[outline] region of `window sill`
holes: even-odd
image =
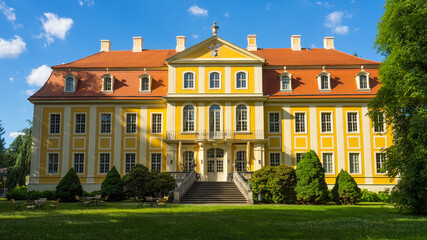
[[[291,89],[281,89],[280,92],[293,92],[293,90]]]
[[[319,89],[319,92],[332,92],[332,89]]]
[[[365,88],[367,89],[358,89],[358,91],[365,92],[371,91],[371,89],[369,88]]]
[[[75,91],[63,91],[63,93],[71,94],[75,93]]]
[[[150,90],[140,90],[139,93],[152,93],[152,91]]]
[[[115,91],[101,91],[101,93],[113,93]]]

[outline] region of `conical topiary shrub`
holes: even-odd
[[[102,183],[101,188],[101,193],[103,197],[109,196],[108,200],[111,201],[119,201],[123,200],[124,196],[124,183],[120,176],[120,175],[114,165],[107,174],[106,177]]]
[[[304,154],[303,158],[297,167],[296,172],[297,180],[297,184],[295,188],[297,195],[297,201],[306,204],[308,203],[313,204],[323,204],[327,202],[328,198],[328,189],[326,184],[325,179],[324,169],[315,151],[311,150]]]
[[[336,179],[336,182],[334,188],[332,189],[333,201],[337,203],[338,204],[355,204],[361,201],[361,191],[354,179],[347,171],[343,170],[341,170]]]
[[[76,196],[81,196],[83,192],[82,186],[80,181],[74,169],[72,168],[71,168],[56,187],[56,197],[61,199],[61,201],[66,202],[72,202],[76,201],[75,195]]]

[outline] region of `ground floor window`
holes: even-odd
[[[161,170],[161,153],[152,153],[151,156],[151,169],[154,170],[155,170],[160,172]]]
[[[84,172],[84,153],[75,153],[74,156],[74,170],[75,170],[77,174],[83,174]]]
[[[58,173],[59,157],[59,153],[49,153],[48,156],[48,174],[56,174]]]
[[[386,153],[376,153],[376,173],[382,174],[386,172],[383,168],[386,155],[384,154]]]
[[[360,173],[360,164],[359,153],[351,153],[350,152],[349,157],[350,173]]]
[[[194,163],[194,152],[190,151],[186,151],[183,153],[184,167],[184,172],[189,172],[193,170],[192,167],[192,166]]]
[[[298,164],[302,159],[304,153],[297,153],[295,154],[296,166],[298,165]]]
[[[99,163],[100,163],[99,170],[100,173],[107,173],[110,169],[110,153],[101,153]]]
[[[276,166],[280,165],[280,153],[270,153],[270,165],[272,166]]]
[[[323,153],[322,156],[323,162],[323,166],[325,170],[325,173],[333,173],[334,171],[333,167],[334,163],[333,158],[333,154],[331,153]]]
[[[247,161],[246,158],[246,151],[238,151],[236,155],[236,159],[235,164],[236,169],[238,172],[242,172],[246,170]]]
[[[126,153],[125,156],[126,163],[125,164],[125,171],[126,173],[130,172],[133,167],[135,166],[136,162],[136,154],[134,153]]]

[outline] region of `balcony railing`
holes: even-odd
[[[169,140],[245,140],[260,139],[264,139],[264,131],[260,130],[252,131],[236,131],[232,130],[218,131],[203,131],[183,132],[178,130],[176,131],[166,131],[166,139]]]

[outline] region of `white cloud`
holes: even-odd
[[[0,9],[6,17],[8,21],[13,22],[16,20],[16,16],[14,12],[15,9],[7,6],[5,2],[0,2]]]
[[[194,39],[198,39],[200,37],[196,34],[192,34],[192,36]]]
[[[56,14],[52,13],[44,13],[45,18],[40,18],[41,21],[43,25],[42,29],[44,30],[44,33],[41,33],[38,37],[38,38],[45,37],[47,41],[48,44],[54,42],[54,37],[64,40],[68,31],[69,31],[73,24],[73,20],[70,18],[63,17],[63,18],[58,17]]]
[[[316,48],[316,45],[315,44],[311,44],[310,48]]]
[[[332,33],[340,34],[344,35],[349,33],[349,27],[345,25],[342,25],[343,19],[344,17],[349,18],[353,17],[349,14],[346,14],[342,11],[335,11],[326,16],[325,19],[324,26],[331,29]]]
[[[14,80],[13,76],[12,78],[11,76],[9,79],[10,82],[13,82]]]
[[[25,90],[24,93],[30,96],[34,94],[36,91],[36,89],[27,89],[29,90]]]
[[[0,39],[0,58],[16,57],[22,53],[26,50],[26,44],[23,40],[23,39],[18,36],[15,35],[15,39],[6,40],[1,38]]]
[[[86,4],[88,6],[93,6],[95,4],[94,1],[95,0],[78,0],[79,5],[82,6]]]
[[[31,72],[26,78],[27,83],[31,86],[36,86],[40,87],[43,86],[43,85],[49,77],[52,71],[52,69],[46,65],[43,65],[39,67],[31,70]],[[25,92],[28,94],[27,92],[28,90]]]
[[[21,135],[26,135],[22,132],[13,132],[9,133],[9,135],[10,138],[15,138]]]
[[[330,7],[334,7],[334,5],[332,5],[328,2],[324,2],[318,1],[315,3],[320,6]]]
[[[227,12],[223,15],[228,18],[229,16],[229,14]]]
[[[203,8],[198,7],[200,6],[194,5],[190,7],[187,11],[191,13],[190,14],[198,16],[208,16],[208,10]]]
[[[268,11],[269,9],[270,11],[271,3],[271,2],[268,2],[265,9]]]

